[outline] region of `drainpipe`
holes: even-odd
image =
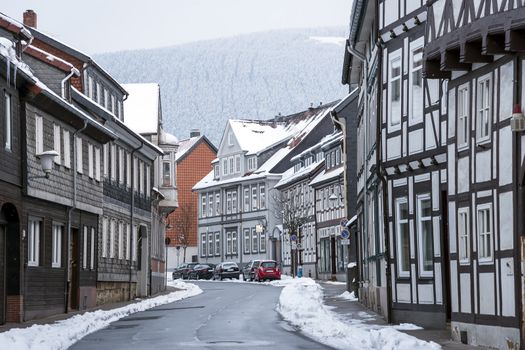
[[[80,73],[75,67],[71,68],[71,71],[65,78],[61,80],[61,94],[62,98],[66,100],[66,101],[70,101],[70,99],[67,95],[66,97],[66,82],[74,75],[78,77],[79,75],[80,77]]]
[[[87,128],[88,124],[86,119],[82,128],[76,130],[73,134],[73,200],[73,205],[68,208],[68,222],[67,226],[66,249],[66,262],[67,266],[65,270],[65,277],[66,281],[64,294],[65,300],[65,313],[68,313],[69,304],[68,299],[68,292],[70,284],[69,278],[71,265],[70,266],[70,261],[71,257],[70,254],[71,230],[72,212],[76,209],[77,205],[77,149],[76,136]]]
[[[133,223],[134,219],[134,215],[135,203],[134,205],[135,197],[135,190],[134,186],[135,182],[134,154],[144,146],[144,142],[140,139],[140,146],[132,150],[130,158],[131,162],[131,196],[130,223],[131,227],[130,234],[134,233],[133,232],[134,225]],[[131,245],[130,243],[130,265],[129,270],[128,293],[128,300],[132,301],[131,290],[132,279],[133,261],[133,257],[135,252],[132,250],[133,244],[130,238]],[[136,249],[138,249],[138,241],[136,244]],[[138,236],[138,225],[136,235]],[[148,242],[149,244],[152,242]]]
[[[363,204],[363,220],[361,233],[363,233],[368,223],[368,196],[367,189],[368,167],[369,169],[367,152],[368,138],[368,67],[368,62],[364,54],[358,51],[352,46],[347,46],[347,51],[352,55],[363,63],[363,84],[365,88],[364,95],[364,102],[363,117],[366,118],[363,122],[364,130],[364,134],[363,161],[364,169],[363,173],[365,177],[363,192],[364,197]],[[360,248],[358,245],[356,257],[358,270],[358,276],[362,283],[363,273],[360,258]],[[363,246],[363,256],[366,256],[366,250]],[[366,244],[366,239],[362,242]]]

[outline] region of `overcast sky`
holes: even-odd
[[[285,28],[340,26],[348,26],[352,0],[82,0],[5,0],[0,7],[0,11],[21,21],[24,10],[31,9],[37,12],[39,29],[69,44],[90,54],[103,52],[166,46],[199,40],[230,36],[245,33]]]

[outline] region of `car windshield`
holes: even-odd
[[[253,265],[255,268],[259,266],[260,262],[261,261],[255,261]]]
[[[233,262],[228,262],[230,263],[224,263],[223,266],[224,268],[237,267],[237,264]]]
[[[260,265],[264,268],[275,268],[276,266],[276,262],[264,262]]]

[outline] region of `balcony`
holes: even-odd
[[[428,8],[427,27],[427,42],[424,53],[424,77],[430,79],[450,79],[452,71],[471,71],[473,63],[489,63],[493,61],[495,55],[513,54],[517,52],[525,52],[525,7],[514,2],[496,1],[482,1],[478,2],[466,0],[437,0],[430,3]]]
[[[176,187],[162,187],[158,190],[162,196],[159,202],[159,209],[162,214],[167,215],[174,211],[178,206],[178,193]]]

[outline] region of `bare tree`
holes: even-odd
[[[283,223],[283,233],[288,235],[290,241],[291,265],[291,270],[294,277],[297,273],[297,266],[302,264],[302,249],[303,233],[302,226],[308,222],[308,211],[304,204],[304,198],[301,194],[299,186],[296,186],[295,188],[283,191],[275,191],[273,194],[273,198],[275,203],[274,208],[274,214],[276,219]],[[292,249],[293,243],[291,237],[296,236],[296,244],[298,249]]]
[[[195,225],[196,215],[197,215],[194,203],[190,202],[186,202],[181,206],[177,208],[178,212],[173,221],[173,225],[176,233],[176,244],[181,246],[183,250],[183,262],[185,262],[186,256],[186,249],[190,243],[190,239],[191,231]]]

